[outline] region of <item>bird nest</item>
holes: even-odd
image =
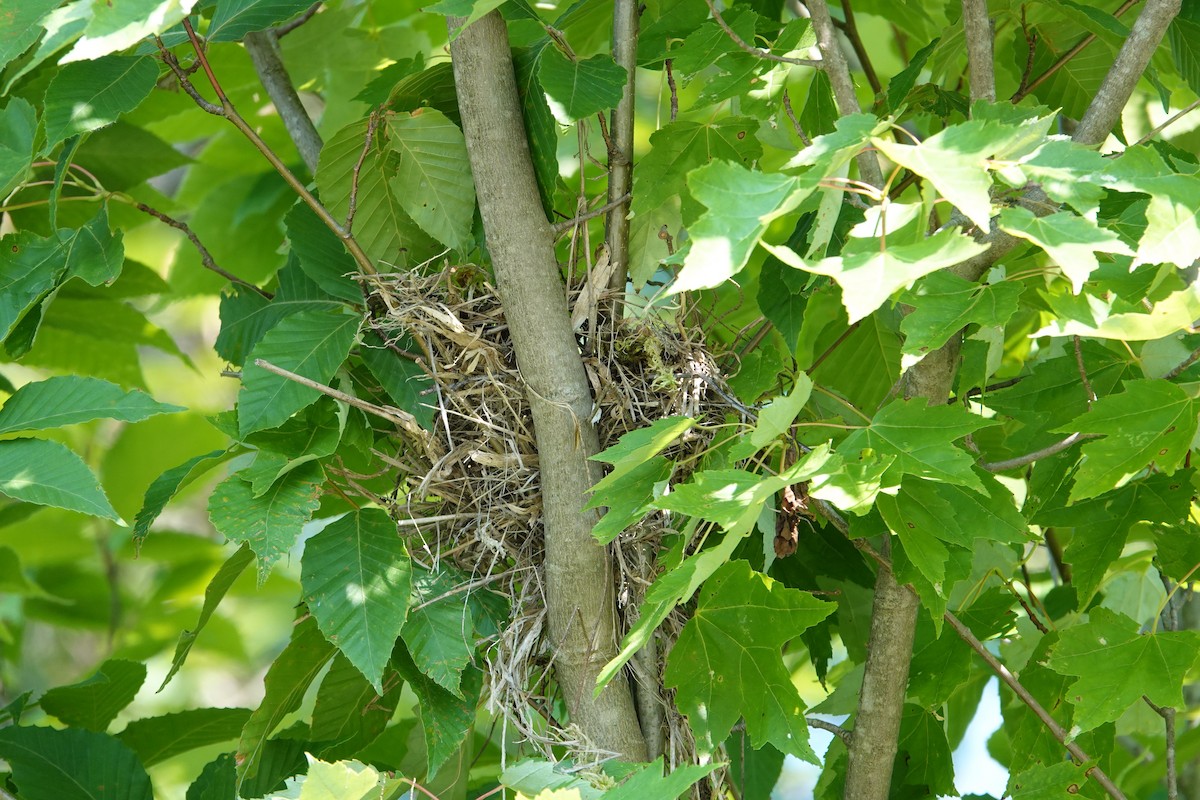
[[[575,756],[596,754],[573,728],[564,729],[555,722],[545,680],[552,658],[545,633],[542,515],[538,457],[526,388],[516,363],[502,306],[496,291],[480,270],[468,265],[424,275],[412,273],[379,276],[390,296],[388,316],[376,321],[391,343],[415,350],[430,380],[422,395],[434,414],[430,431],[404,430],[400,489],[393,511],[408,539],[411,554],[431,567],[448,561],[471,575],[470,591],[496,591],[509,597],[511,617],[487,650],[490,702],[517,734],[549,757],[554,746],[568,745]],[[594,419],[602,449],[613,444],[623,435],[669,415],[686,415],[703,422],[722,422],[733,407],[716,363],[699,337],[699,327],[687,327],[661,314],[628,309],[618,326],[597,326],[606,336],[586,337],[587,322],[578,327],[580,347],[596,403]],[[657,512],[621,535],[613,545],[617,597],[628,629],[653,577],[653,555],[670,520]],[[658,696],[661,662],[635,671],[635,679],[653,689],[666,722],[664,752],[671,766],[695,762],[692,736],[669,702]],[[683,480],[711,439],[699,425],[666,452],[679,466],[672,480]],[[683,614],[669,618],[658,633],[668,647],[684,622]],[[573,318],[596,319],[595,309],[572,294]]]

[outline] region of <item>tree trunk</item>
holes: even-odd
[[[554,250],[552,232],[543,212],[525,135],[505,24],[495,10],[466,28],[452,43],[451,52],[465,137],[496,281],[531,407],[540,462],[545,540],[546,608],[556,676],[571,718],[592,745],[632,761],[645,760],[646,752],[628,683],[623,677],[610,683],[597,699],[594,695],[597,674],[617,653],[618,642],[611,562],[607,550],[590,535],[598,513],[583,510],[588,492],[599,475],[599,466],[586,460],[599,449],[592,423],[593,399],[570,323],[566,296]],[[464,21],[450,19],[451,31]]]

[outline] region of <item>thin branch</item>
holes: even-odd
[[[295,19],[275,27],[271,30],[277,38],[281,38],[285,36],[308,22],[321,8],[322,2],[319,1],[312,4],[308,9]]]
[[[217,116],[225,116],[221,106],[211,103],[201,95],[191,82],[188,71],[183,68],[174,54],[170,52],[160,38],[156,36],[154,40],[164,62],[175,76],[180,86],[193,100],[200,108],[210,114]]]
[[[579,224],[604,215],[613,210],[627,203],[631,198],[631,194],[627,193],[622,196],[596,209],[587,212],[571,219],[552,224],[551,229],[555,235],[559,235],[573,228]]]
[[[664,69],[669,90],[669,121],[673,123],[677,118],[679,106],[678,93],[677,87],[673,72],[673,59],[667,58],[664,62]]]
[[[789,93],[785,87],[782,93],[783,106],[788,117],[792,124],[794,130],[802,142],[806,147],[812,144],[811,140],[806,134],[798,118],[793,109]]]
[[[970,96],[972,104],[981,100],[994,103],[996,98],[993,49],[994,37],[992,25],[988,13],[987,0],[962,0],[963,24],[968,57]]]
[[[1086,394],[1087,406],[1090,411],[1094,399],[1097,399],[1089,379],[1083,358],[1081,347],[1081,339],[1077,334],[1073,338],[1073,343],[1074,353],[1078,371]]]
[[[829,732],[841,739],[848,747],[852,740],[852,732],[838,725],[818,718],[810,717],[806,717],[806,722],[808,726]]]
[[[141,202],[134,201],[133,205],[140,211],[149,215],[182,232],[199,253],[202,265],[207,269],[221,276],[232,283],[245,287],[257,293],[268,300],[273,298],[272,294],[252,283],[240,278],[218,266],[210,253],[191,228],[187,224]]]
[[[612,320],[619,318],[629,270],[629,240],[630,222],[623,198],[627,198],[632,190],[634,147],[634,132],[639,14],[638,8],[640,0],[615,0],[613,7],[612,52],[615,63],[626,71],[626,78],[619,103],[610,111],[612,141],[608,151],[608,179],[607,190],[609,209],[605,225],[605,240],[613,268],[607,287],[614,294],[605,311]]]
[[[1033,81],[1028,80],[1028,70],[1018,90],[1011,98],[1011,102],[1017,103],[1051,77],[1097,38],[1095,34],[1089,34],[1066,52]],[[1137,4],[1141,0],[1127,0],[1113,13],[1113,17],[1121,17],[1128,9]],[[1032,63],[1032,44],[1031,52],[1030,67]]]
[[[378,406],[275,365],[263,359],[256,359],[254,363],[259,368],[307,387],[339,401],[394,423],[423,439],[425,434],[413,415],[403,410],[388,406]]]
[[[728,24],[716,7],[713,0],[705,0],[708,7],[714,19],[726,34],[739,48],[748,53],[762,59],[775,62],[815,68],[820,69],[824,68],[824,62],[815,60],[777,56],[767,50],[753,46],[744,41]]]
[[[810,0],[807,4],[826,72],[829,78],[838,110],[843,117],[861,112],[860,107],[848,66],[837,39],[836,31],[825,0]],[[876,156],[873,151],[867,150],[858,155],[859,172],[863,180],[877,188],[884,186],[884,179]]]
[[[1170,24],[1179,13],[1182,0],[1146,0],[1145,7],[1134,24],[1115,61],[1095,95],[1072,137],[1077,143],[1094,146],[1101,145],[1119,120],[1122,111],[1149,63]]]
[[[976,636],[951,611],[945,611],[944,618],[969,647],[977,653],[997,675],[1038,718],[1044,726],[1069,753],[1078,764],[1085,764],[1092,760],[1075,742],[1070,740],[1069,735],[1008,669],[993,656]],[[1094,780],[1115,800],[1125,800],[1125,796],[1099,766],[1094,766],[1085,773]]]
[[[859,61],[865,75],[874,93],[878,95],[884,90],[870,59],[869,55],[858,30],[852,7],[851,0],[843,0],[842,4],[845,20],[843,29]]]
[[[1092,438],[1096,438],[1099,434],[1074,433],[1057,442],[1034,452],[1013,458],[995,462],[982,462],[977,465],[981,468],[992,473],[1007,471],[1027,466],[1038,460],[1052,456],[1069,448],[1079,442]]]
[[[1150,131],[1138,140],[1134,146],[1145,144],[1168,127],[1173,124],[1192,111],[1200,107],[1200,99],[1198,99],[1176,113]]]
[[[310,173],[315,175],[323,142],[301,101],[282,60],[276,34],[269,30],[245,34],[243,42],[261,82],[268,94],[283,124]]]
[[[361,169],[374,139],[374,135],[378,125],[379,117],[375,112],[368,117],[368,124],[363,146],[352,170],[352,177],[349,195],[347,215],[343,227],[346,233],[350,235],[357,208],[358,193]]]
[[[275,169],[285,181],[326,226],[341,239],[363,274],[376,275],[378,271],[358,241],[341,227],[325,207],[291,171],[236,110],[223,90],[208,61],[202,44],[189,20],[185,18],[183,24],[202,67],[220,101],[217,113],[230,121],[252,144]],[[391,306],[391,299],[385,295],[384,300]],[[199,97],[197,103],[208,103]]]
[[[1190,353],[1182,362],[1173,368],[1162,377],[1166,380],[1172,380],[1177,377],[1200,358],[1200,347]]]

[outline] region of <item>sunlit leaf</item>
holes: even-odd
[[[150,94],[159,75],[153,58],[109,55],[93,61],[68,64],[55,75],[46,91],[44,121],[48,146],[52,146],[73,135],[98,129],[112,123],[122,114],[133,110]]]
[[[113,520],[119,519],[92,472],[79,456],[60,443],[41,439],[15,439],[0,443],[0,493],[16,499],[38,504],[59,507]]]
[[[304,0],[218,0],[207,35],[208,40],[214,42],[239,40],[247,33],[259,31],[285,21],[308,8],[312,4]]]
[[[579,61],[567,56],[555,47],[547,47],[540,57],[539,79],[553,114],[560,124],[567,125],[596,113],[616,106],[620,100],[626,78],[626,71],[616,64],[610,55],[597,55]]]
[[[405,212],[428,233],[449,247],[464,251],[468,247],[475,207],[475,191],[463,135],[458,126],[434,109],[420,109],[409,114],[400,113],[388,116],[389,147],[399,156],[395,174],[390,181],[392,191]]]
[[[127,392],[112,383],[93,378],[74,376],[59,376],[25,385],[7,400],[0,409],[0,433],[49,429],[104,418],[128,422],[137,422],[154,415],[182,411],[183,407],[157,402],[147,395],[137,390]]]

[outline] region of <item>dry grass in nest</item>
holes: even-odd
[[[410,538],[412,556],[431,563],[447,560],[473,575],[473,584],[508,595],[513,614],[488,653],[491,705],[519,735],[548,757],[553,746],[569,745],[576,760],[590,751],[576,731],[559,729],[549,713],[546,675],[552,657],[546,644],[541,556],[542,552],[541,503],[537,453],[524,384],[516,366],[506,322],[495,290],[476,268],[467,265],[424,276],[411,273],[382,276],[396,304],[383,325],[387,335],[408,340],[420,353],[432,383],[425,400],[434,410],[433,431],[420,435],[406,431],[409,493],[393,511]],[[695,330],[667,322],[658,316],[630,317],[601,342],[580,341],[598,410],[595,421],[602,448],[615,443],[621,435],[667,416],[688,415],[702,422],[720,422],[731,408],[718,368]],[[624,534],[614,548],[619,598],[627,617],[635,613],[653,576],[647,552],[654,553],[662,532],[662,517],[649,519]],[[685,723],[664,700],[668,765],[693,763],[696,749]],[[682,465],[673,480],[685,480],[696,455],[710,444],[708,434],[694,430],[666,454]],[[684,620],[674,613],[659,631],[665,644],[673,642]],[[662,659],[645,682],[658,685]]]

